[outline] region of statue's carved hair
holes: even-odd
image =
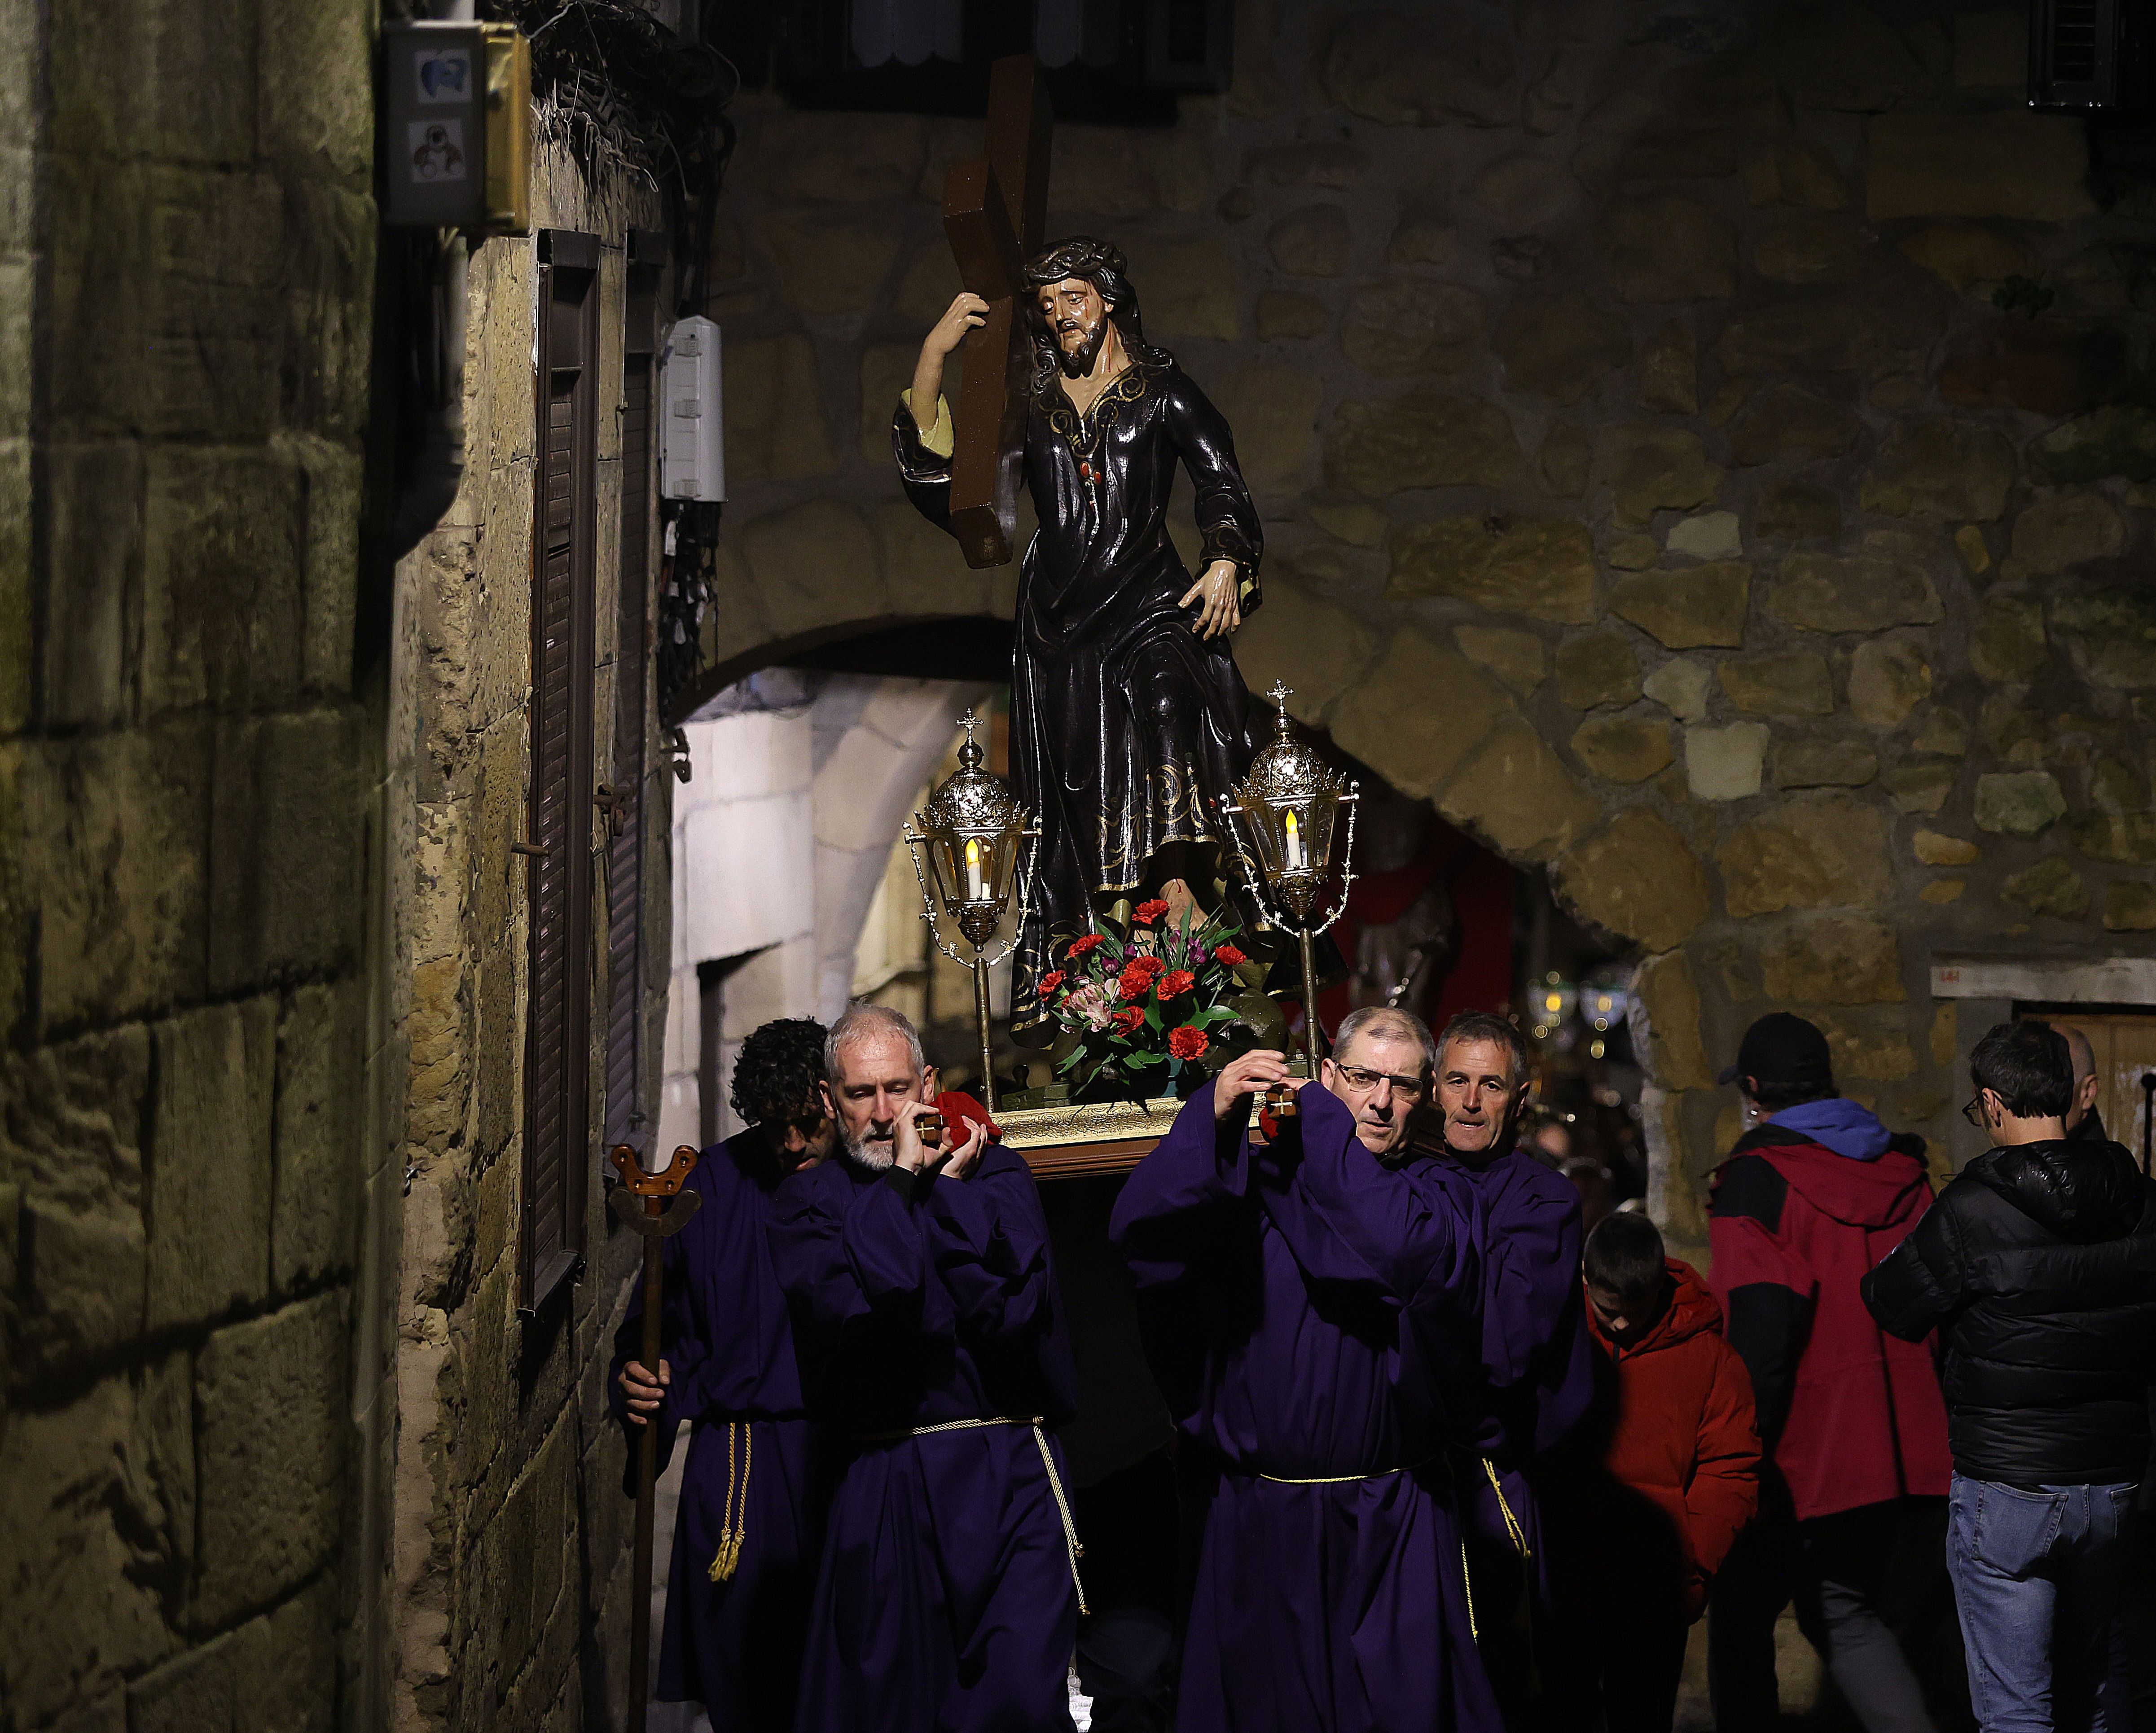
[[[1132,360],[1150,366],[1167,366],[1173,359],[1167,351],[1149,346],[1144,341],[1137,292],[1129,279],[1127,259],[1115,245],[1090,235],[1072,235],[1055,242],[1034,256],[1024,269],[1024,280],[1029,290],[1024,311],[1036,357],[1034,391],[1044,390],[1060,368],[1056,340],[1040,308],[1037,290],[1073,278],[1091,283],[1107,305],[1110,315]]]

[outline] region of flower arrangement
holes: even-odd
[[[1188,905],[1171,925],[1168,902],[1152,899],[1137,906],[1127,930],[1112,920],[1096,916],[1093,930],[1070,941],[1039,983],[1040,998],[1061,1030],[1055,1069],[1080,1097],[1108,1095],[1139,1100],[1164,1092],[1186,1094],[1239,1049],[1231,1038],[1249,1024],[1249,1007],[1239,1002],[1262,983],[1262,970],[1233,942],[1240,929],[1220,915],[1202,916]]]

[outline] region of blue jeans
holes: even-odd
[[[1973,1706],[1986,1733],[2131,1733],[2102,1700],[2126,1556],[2121,1535],[2138,1490],[2133,1484],[2050,1486],[2033,1491],[1956,1475],[1952,1483],[1948,1556],[1964,1642]]]

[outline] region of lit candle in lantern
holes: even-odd
[[[968,900],[976,902],[986,901],[988,897],[981,868],[981,850],[978,839],[968,838],[965,846],[966,895]]]
[[[1294,871],[1304,869],[1306,864],[1296,813],[1291,810],[1285,814],[1286,869]]]

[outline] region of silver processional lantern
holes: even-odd
[[[937,904],[971,945],[984,1105],[992,1113],[995,1108],[988,970],[1010,955],[1015,937],[992,958],[986,951],[1016,890],[1021,928],[1029,907],[1040,830],[1004,782],[983,767],[983,752],[973,736],[980,721],[969,709],[958,725],[967,731],[959,751],[960,768],[933,793],[904,832],[925,905],[923,916],[940,951],[955,962],[969,963],[941,934]],[[926,874],[921,860],[924,849],[928,859]]]
[[[1311,1077],[1317,1075],[1318,1031],[1312,943],[1343,912],[1353,874],[1351,861],[1358,785],[1341,777],[1308,745],[1295,737],[1285,707],[1291,690],[1277,680],[1267,695],[1277,706],[1276,737],[1255,756],[1243,782],[1230,790],[1234,803],[1221,808],[1224,818],[1240,818],[1252,847],[1234,849],[1250,895],[1268,921],[1296,933],[1300,946],[1306,1051]],[[1314,915],[1331,875],[1338,817],[1344,806],[1348,820],[1339,855],[1342,877],[1339,901],[1321,920]]]

